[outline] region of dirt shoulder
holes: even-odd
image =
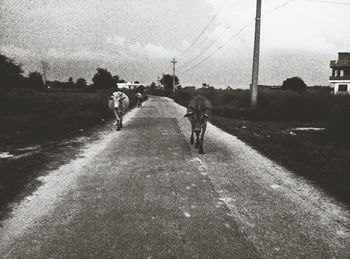
[[[294,173],[307,179],[350,207],[350,146],[342,146],[328,138],[326,131],[322,130],[325,125],[312,123],[279,122],[246,121],[215,116],[211,119],[213,124],[219,127],[227,132],[236,136],[253,147],[265,156],[271,159]],[[302,128],[316,128],[316,130],[307,130]]]
[[[81,156],[82,152],[86,146],[99,140],[103,135],[112,130],[111,120],[102,125],[96,126],[86,129],[69,133],[56,138],[46,139],[46,141],[33,143],[25,148],[15,147],[9,152],[14,155],[6,159],[1,159],[0,164],[0,219],[6,217],[12,210],[14,204],[31,194],[41,185],[40,176],[46,175],[50,172],[59,168],[60,166]]]

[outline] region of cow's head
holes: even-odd
[[[184,117],[187,117],[190,121],[194,132],[200,132],[203,124],[204,125],[209,119],[209,115],[207,113],[198,111],[189,111],[191,112],[187,112]]]
[[[123,100],[126,98],[122,92],[117,92],[113,93],[114,101],[119,104],[117,105],[120,106]]]

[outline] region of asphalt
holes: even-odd
[[[204,145],[205,155],[199,155],[197,150],[189,145],[189,122],[183,117],[185,109],[167,98],[153,97],[139,109],[134,109],[126,118],[124,128],[118,133],[113,126],[104,138],[87,148],[82,156],[41,179],[43,184],[34,195],[23,201],[14,211],[12,217],[3,222],[0,231],[0,258],[297,258],[350,258],[350,215],[349,210],[303,179],[297,178],[291,173],[261,155],[247,145],[213,126],[209,125]]]

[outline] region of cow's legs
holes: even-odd
[[[200,143],[199,138],[200,131],[196,131],[195,134],[196,132],[196,139],[195,148],[199,148],[200,147]]]
[[[123,121],[122,123],[123,119],[124,109],[121,109],[120,112],[119,116],[120,120],[120,126],[122,129],[123,125]]]
[[[121,128],[121,117],[119,113],[117,112],[119,111],[114,110],[116,118],[117,131],[119,131]]]
[[[114,113],[116,118],[116,120],[114,124],[114,125],[118,125],[118,114],[116,110],[117,109],[114,109]]]
[[[192,128],[190,140],[190,144],[193,145],[194,143],[194,135],[193,134],[194,132]]]
[[[201,137],[199,149],[199,154],[204,154],[203,145],[204,136],[206,129],[206,125],[203,125],[203,127],[201,133]]]

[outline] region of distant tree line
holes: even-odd
[[[24,87],[31,88],[40,88],[44,87],[44,83],[43,78],[41,73],[37,72],[30,72],[27,77],[23,75],[23,70],[21,65],[17,63],[12,59],[0,54],[0,88],[3,90],[14,88]]]
[[[173,83],[173,75],[167,74],[162,74],[162,76],[160,80],[160,83],[164,86],[164,90],[167,91],[173,91],[174,88]],[[175,74],[175,86],[179,87],[179,79]],[[181,89],[181,86],[180,87]]]
[[[17,63],[12,59],[4,55],[0,55],[0,89],[5,90],[5,91],[14,88],[20,88],[41,89],[55,88],[66,89],[81,89],[85,90],[106,89],[112,88],[118,85],[116,83],[125,83],[126,81],[122,79],[117,75],[113,75],[105,68],[98,68],[92,79],[93,84],[88,84],[85,78],[78,78],[74,83],[74,79],[71,77],[65,82],[57,80],[51,81],[47,81],[45,86],[43,74],[37,71],[29,72],[28,76],[25,76],[21,64]]]

